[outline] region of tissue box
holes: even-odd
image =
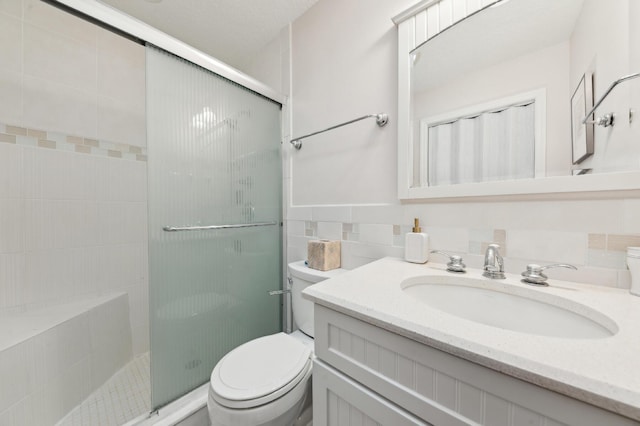
[[[318,240],[313,240],[308,242],[308,266],[313,269],[324,271],[340,268],[341,264],[341,248],[340,241]]]

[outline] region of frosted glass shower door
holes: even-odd
[[[281,206],[280,105],[184,60],[152,47],[147,47],[147,84],[150,298],[152,406],[158,408],[207,381],[216,362],[231,349],[251,339],[281,330],[280,298],[267,295],[268,291],[281,288]]]

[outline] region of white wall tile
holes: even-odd
[[[22,24],[20,19],[6,14],[0,13],[0,54],[3,60],[0,63],[0,67],[5,71],[22,72]]]
[[[22,18],[22,0],[0,0],[0,12],[2,12],[17,18]]]
[[[622,223],[624,230],[628,233],[633,233],[637,234],[640,233],[640,199],[628,199],[623,201],[623,208],[621,209],[623,213],[623,219]]]
[[[557,263],[585,264],[586,259],[587,233],[553,231],[509,230],[507,233],[507,244],[509,257],[524,259],[535,259],[548,262]]]
[[[0,352],[0,376],[2,379],[0,382],[0,412],[5,410],[22,399],[31,391],[32,385],[32,381],[30,377],[28,365],[25,361],[27,358],[27,344],[19,344]]]
[[[96,158],[91,156],[45,149],[38,150],[40,158],[42,198],[51,199],[95,200],[96,186],[96,179],[94,173]]]
[[[24,83],[23,99],[24,117],[23,121],[25,126],[37,129],[44,129],[92,138],[97,138],[97,101],[94,93],[79,90],[72,86],[66,85],[35,77],[24,75]]]
[[[100,30],[97,35],[97,93],[128,105],[127,110],[135,111],[144,113],[145,105],[146,70],[145,65],[145,47],[108,31]],[[141,116],[142,122],[146,122],[144,116]]]
[[[23,148],[12,144],[0,143],[0,199],[5,198],[18,198],[23,196],[23,175],[22,171],[23,157]]]
[[[97,136],[100,140],[115,141],[135,146],[146,147],[146,129],[145,112],[144,107],[135,109],[134,104],[104,96],[99,96],[97,108]]]
[[[99,243],[103,244],[116,244],[133,242],[146,240],[147,228],[147,220],[146,203],[142,202],[113,202],[109,203],[98,203],[98,210]]]
[[[3,412],[0,412],[0,424],[12,426],[28,426],[38,424],[35,419],[33,412],[38,409],[33,402],[34,398],[30,397],[26,397]]]
[[[23,106],[22,83],[22,76],[21,72],[11,71],[0,69],[0,93],[2,93],[2,99],[0,99],[0,120],[9,123],[14,123],[18,125],[22,124],[23,120]]]
[[[25,199],[40,199],[42,191],[41,186],[42,181],[41,174],[42,173],[39,160],[40,153],[40,149],[33,147],[23,147],[23,161],[22,168],[24,191],[24,195]]]
[[[59,357],[57,371],[62,372],[69,369],[75,364],[88,357],[91,349],[90,340],[89,315],[85,313],[64,322],[56,327],[57,337],[57,343],[59,346]],[[113,322],[114,319],[109,320],[105,318],[106,323]]]
[[[13,253],[23,251],[23,238],[25,226],[25,204],[23,199],[0,199],[0,253]]]
[[[25,257],[23,253],[12,253],[10,254],[4,254],[0,255],[0,308],[5,308],[23,305],[25,303],[24,284],[24,277]]]
[[[68,250],[45,250],[25,253],[25,297],[29,303],[35,303],[57,301],[70,298],[74,293],[74,283],[72,269],[72,251]]]
[[[84,20],[79,19],[68,13],[60,10],[39,0],[23,0],[24,8],[24,20],[28,23],[54,33],[58,35],[68,37],[79,43],[95,46],[97,33],[100,31],[106,31]]]
[[[428,234],[430,239],[430,249],[449,251],[453,253],[466,253],[468,249],[469,235],[469,230],[464,228],[447,228],[425,227],[421,230]]]
[[[336,222],[317,222],[317,239],[342,240],[342,223]]]
[[[288,220],[287,223],[287,235],[298,236],[304,236],[305,234],[305,221],[292,220]]]
[[[359,233],[359,242],[384,245],[392,246],[393,242],[393,225],[364,224],[360,224],[358,227]]]
[[[288,263],[307,259],[308,248],[307,247],[308,241],[312,238],[308,238],[303,236],[296,236],[288,235],[287,238],[287,259]]]
[[[94,91],[97,85],[96,74],[96,63],[97,59],[95,45],[88,45],[70,38],[29,24],[24,24],[24,70],[25,74],[87,91]]]
[[[81,296],[90,294],[94,294],[99,291],[98,281],[101,270],[99,265],[103,261],[99,256],[99,248],[90,246],[71,249],[72,274],[73,286],[76,295]]]
[[[96,178],[98,190],[98,196],[101,201],[124,201],[137,202],[146,201],[147,197],[147,166],[145,162],[123,160],[119,159],[98,159],[100,163]]]

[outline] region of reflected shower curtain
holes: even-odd
[[[147,47],[147,108],[149,212],[149,253],[152,407],[158,408],[206,382],[216,362],[231,349],[249,340],[281,330],[280,299],[268,295],[268,291],[281,288],[281,202],[280,105],[180,58],[153,47]],[[264,226],[167,232],[164,227],[198,227],[214,225],[240,225],[258,223]]]
[[[428,127],[428,185],[433,186],[516,179],[531,178],[535,177],[535,128],[534,103],[509,107],[498,111],[485,112],[476,116],[460,118],[454,121]]]

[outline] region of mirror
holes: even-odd
[[[503,0],[492,3],[441,31],[408,53],[409,84],[408,133],[399,132],[400,144],[407,143],[399,152],[399,186],[401,198],[421,198],[433,196],[486,195],[557,192],[549,177],[564,177],[559,187],[566,187],[566,191],[588,191],[590,186],[614,189],[631,189],[640,185],[623,180],[623,188],[611,183],[601,184],[595,175],[635,173],[640,169],[640,124],[633,120],[634,105],[640,102],[640,79],[626,82],[615,88],[599,107],[589,121],[609,113],[614,113],[614,125],[607,127],[581,122],[594,103],[616,79],[640,70],[640,30],[634,22],[640,22],[640,5],[630,0]]]

